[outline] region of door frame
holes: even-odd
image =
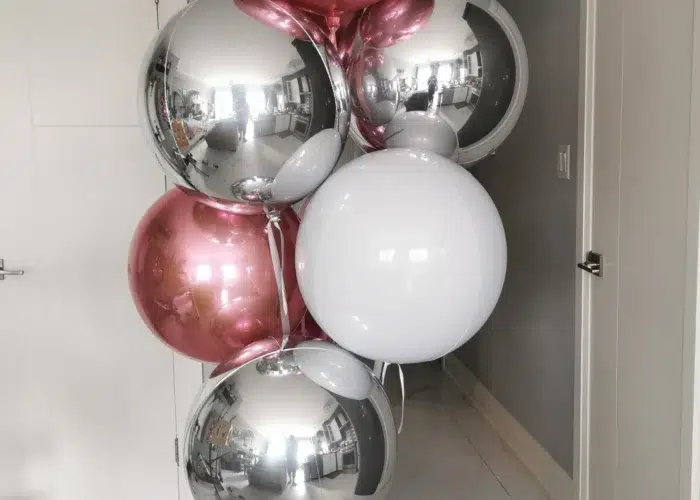
[[[693,56],[692,87],[689,131],[690,135],[690,143],[687,191],[688,209],[686,227],[686,275],[683,337],[682,388],[683,406],[681,412],[681,440],[682,444],[680,482],[682,500],[695,500],[700,498],[700,342],[697,341],[696,332],[700,330],[700,315],[698,287],[700,280],[700,149],[700,0],[694,0]]]
[[[577,143],[577,215],[576,240],[577,258],[582,261],[587,251],[591,249],[592,231],[592,196],[595,88],[595,68],[597,0],[581,0],[580,8],[578,134]],[[588,500],[590,403],[591,353],[591,278],[583,272],[576,272],[575,344],[574,417],[574,498],[578,500]]]

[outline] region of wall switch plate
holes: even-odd
[[[570,165],[570,145],[561,145],[558,147],[557,170],[557,178],[569,180],[571,178]]]

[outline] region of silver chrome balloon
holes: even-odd
[[[362,68],[372,68],[372,72],[366,71],[368,85],[374,89],[373,74],[385,68],[384,73],[393,72],[398,83],[399,97],[395,118],[407,112],[420,111],[437,115],[449,124],[458,137],[457,151],[451,156],[455,161],[466,166],[472,165],[486,157],[499,147],[513,129],[523,108],[528,84],[528,63],[525,45],[517,26],[506,10],[495,0],[455,0],[435,2],[433,13],[426,24],[411,37],[387,48],[370,50],[368,60],[359,65],[355,58],[362,58],[362,52],[356,49],[348,75],[349,82],[354,87],[356,81],[362,81]],[[352,88],[354,113],[359,120],[365,112],[359,107],[363,101],[370,103],[364,106],[374,113],[372,95],[365,87]],[[378,148],[375,138],[367,137],[367,127],[362,131],[354,119],[351,134],[354,141],[366,151]],[[381,123],[365,119],[367,123],[374,126],[386,124],[388,120]],[[397,147],[391,142],[386,142],[378,147]],[[378,64],[380,53],[384,62]]]
[[[347,352],[347,359],[339,359],[340,350],[326,350],[323,342],[310,342],[297,347],[261,357],[205,383],[188,421],[185,438],[185,465],[194,500],[225,499],[323,499],[327,498],[348,499],[359,497],[375,500],[388,498],[396,459],[396,430],[388,399],[378,379],[361,361]],[[342,379],[319,385],[299,365],[306,365],[316,375],[322,372],[332,378],[338,377],[337,362],[346,368],[345,376],[371,380],[371,389],[359,399],[348,397],[354,391],[346,391],[344,397],[328,389],[336,384],[344,384]],[[295,361],[301,352],[304,356],[303,363]],[[323,363],[329,363],[329,370],[323,370]]]
[[[382,125],[388,123],[396,114],[399,102],[399,82],[395,65],[392,59],[384,55],[380,49],[364,46],[355,54],[348,70],[350,77],[350,88],[354,113],[371,125]]]
[[[297,39],[248,15],[237,7],[232,0],[195,0],[178,13],[164,28],[153,43],[142,68],[139,89],[139,104],[142,124],[162,166],[176,184],[224,202],[276,202],[272,193],[271,184],[286,161],[310,139],[323,130],[336,130],[345,143],[349,125],[348,92],[342,69],[328,55],[322,46]]]

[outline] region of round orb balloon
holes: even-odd
[[[239,367],[255,358],[272,353],[281,349],[283,343],[279,335],[266,338],[252,343],[239,350],[235,351],[224,361],[214,368],[209,377],[214,378],[235,368]],[[319,327],[307,311],[298,327],[287,339],[285,347],[294,347],[303,342],[314,340],[319,340],[329,342],[332,340]],[[328,344],[330,349],[334,348],[332,344]]]
[[[299,21],[273,1],[255,3],[247,0],[194,0],[166,25],[152,45],[141,71],[139,99],[142,124],[163,168],[176,184],[222,202],[285,204],[297,201],[316,189],[335,164],[340,154],[339,142],[344,143],[349,125],[348,93],[343,71],[335,57],[314,41],[320,37],[304,14]],[[337,135],[324,135],[312,145],[319,155],[307,165],[300,161],[306,143],[329,129]],[[306,185],[298,180],[306,175]],[[290,171],[278,178],[284,168]],[[278,200],[274,192],[282,193]]]
[[[340,346],[360,356],[384,362],[399,363],[418,363],[440,358],[463,344],[479,331],[494,309],[504,284],[507,254],[505,234],[497,209],[486,191],[468,171],[444,157],[425,151],[406,149],[389,149],[359,157],[335,172],[314,195],[306,210],[297,241],[296,266],[299,285],[309,311],[324,331]]]
[[[298,347],[312,347],[308,349],[298,349],[295,353],[295,360],[301,371],[308,377],[322,387],[343,397],[359,400],[367,398],[370,394],[372,389],[372,378],[364,363],[357,363],[357,358],[341,348],[332,344],[316,340],[312,340],[301,343]],[[320,346],[324,348],[313,348]]]
[[[323,357],[324,342],[312,342],[261,357],[206,382],[190,414],[185,435],[184,460],[194,500],[209,500],[216,491],[221,498],[247,498],[264,499],[294,498],[307,500],[329,498],[383,500],[388,498],[396,461],[396,429],[388,399],[377,378],[358,360],[348,353],[343,368],[354,374],[363,374],[363,392],[343,396],[326,386],[320,385],[299,366],[298,357],[314,352],[320,354],[311,361],[316,371],[327,372],[323,365],[332,363],[336,352],[331,352],[329,360]]]
[[[366,114],[374,109],[365,103],[373,103],[373,96],[379,95],[372,81],[387,87],[389,81],[395,82],[399,97],[395,111],[396,118],[406,112],[421,111],[437,115],[450,125],[457,137],[457,151],[454,158],[460,164],[469,166],[485,158],[497,149],[512,131],[522,111],[528,86],[528,61],[525,46],[518,27],[505,9],[495,0],[473,1],[388,0],[372,6],[365,11],[359,22],[360,43],[356,45],[348,72],[353,94],[353,114],[376,126],[378,121],[369,121]],[[377,143],[353,121],[351,132],[354,140],[366,151],[377,150]],[[402,144],[402,147],[421,148],[420,144]],[[354,82],[369,82],[371,85],[358,85]],[[386,147],[396,147],[387,142]],[[376,80],[379,73],[383,80]]]
[[[382,125],[388,123],[396,113],[399,100],[398,83],[396,76],[396,69],[392,61],[387,58],[380,49],[376,49],[372,47],[362,47],[350,63],[348,70],[352,100],[353,111],[357,118],[371,125]]]
[[[201,361],[218,363],[227,359],[253,342],[272,337],[281,340],[282,325],[277,282],[269,245],[267,216],[261,212],[243,215],[215,208],[176,188],[167,193],[150,208],[137,227],[131,246],[128,269],[130,289],[139,312],[151,330],[167,344],[181,353]],[[291,329],[301,322],[305,309],[294,273],[294,253],[299,222],[292,208],[281,211],[280,223],[281,235],[273,228],[277,247],[280,252]]]
[[[448,158],[453,158],[457,147],[458,138],[451,126],[444,118],[437,114],[421,111],[411,111],[397,115],[384,129],[384,140],[388,148],[413,148],[432,152]]]

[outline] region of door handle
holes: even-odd
[[[577,264],[577,267],[593,275],[598,277],[602,277],[602,255],[591,251],[589,251],[586,256],[586,261]]]
[[[24,275],[24,271],[22,270],[5,270],[4,267],[4,260],[0,258],[0,280],[4,280],[6,275],[7,276],[19,276]]]

